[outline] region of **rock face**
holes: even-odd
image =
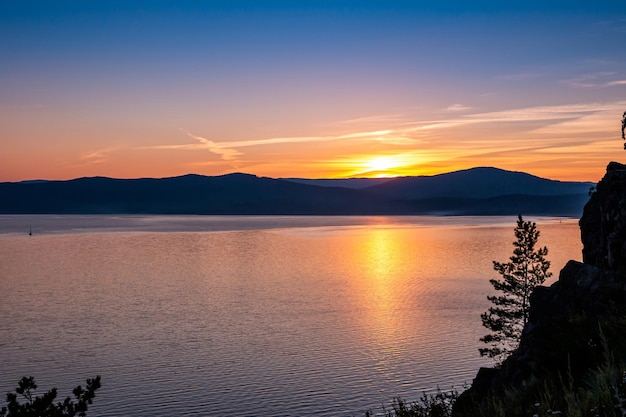
[[[612,354],[622,355],[626,350],[626,166],[611,161],[604,177],[586,205],[580,222],[584,263],[570,261],[560,272],[558,281],[549,287],[537,287],[530,298],[531,306],[529,321],[521,337],[519,348],[496,369],[481,369],[470,388],[460,396],[453,410],[453,416],[483,416],[485,406],[493,400],[504,397],[506,392],[515,391],[519,397],[520,407],[524,407],[523,402],[535,402],[532,398],[523,398],[526,392],[536,394],[545,388],[546,381],[562,381],[563,377],[571,378],[572,384],[583,389],[590,370],[598,367],[605,359],[608,345]],[[520,410],[520,415],[526,415],[530,410]]]
[[[626,166],[612,161],[608,166],[606,174],[598,184],[596,190],[591,197],[585,208],[580,223],[583,246],[583,262],[625,275],[626,271]]]

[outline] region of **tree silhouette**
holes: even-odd
[[[76,398],[76,403],[68,397],[62,402],[54,403],[58,391],[54,388],[40,396],[34,396],[33,391],[38,388],[32,376],[30,377],[24,377],[20,380],[14,393],[7,393],[7,406],[0,409],[0,417],[85,417],[89,405],[91,405],[95,396],[95,391],[101,386],[100,381],[100,375],[92,379],[87,379],[87,385],[84,390],[79,384],[72,392]]]
[[[621,130],[622,134],[622,139],[625,140],[626,140],[626,132],[625,134],[626,126],[626,110],[623,115],[622,122]],[[624,149],[626,149],[626,143],[624,143]]]
[[[529,308],[529,297],[535,287],[541,284],[552,275],[548,270],[551,263],[544,258],[549,251],[546,247],[535,249],[538,238],[540,234],[534,222],[524,221],[520,214],[514,231],[516,238],[513,254],[507,263],[493,262],[494,269],[502,276],[502,280],[490,279],[493,288],[503,294],[486,297],[495,305],[481,315],[483,326],[493,332],[479,339],[490,346],[479,349],[481,356],[487,356],[499,363],[518,346],[522,331],[528,320]]]

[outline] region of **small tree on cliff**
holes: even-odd
[[[623,140],[626,140],[626,132],[625,134],[626,126],[626,110],[623,115],[622,122],[621,130],[622,134],[621,135]],[[624,143],[624,149],[626,149],[626,143]]]
[[[493,332],[479,339],[489,346],[479,349],[481,356],[487,356],[494,359],[499,363],[518,346],[522,331],[528,320],[529,310],[529,298],[531,293],[536,286],[541,284],[552,275],[548,270],[551,263],[544,258],[549,251],[546,247],[535,249],[540,234],[534,222],[524,221],[520,214],[517,222],[517,226],[514,230],[516,238],[513,254],[507,263],[493,262],[494,269],[502,276],[502,280],[491,279],[490,284],[502,294],[486,297],[494,304],[481,317],[483,326]]]

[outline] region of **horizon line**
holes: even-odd
[[[252,176],[258,178],[265,178],[277,180],[295,180],[318,181],[340,181],[361,179],[362,180],[393,180],[403,178],[434,177],[449,174],[479,169],[493,169],[508,172],[526,174],[538,178],[567,183],[590,183],[594,184],[598,182],[589,180],[583,181],[559,180],[540,176],[524,171],[506,169],[493,166],[482,165],[473,167],[425,175],[399,175],[371,176],[352,176],[348,177],[312,178],[292,176],[284,177],[274,177],[263,175],[259,175],[247,172],[237,171],[214,175],[201,174],[192,172],[178,175],[159,177],[111,177],[103,175],[87,176],[77,177],[65,179],[43,179],[43,178],[14,181],[0,181],[0,183],[32,183],[55,182],[64,182],[82,179],[93,179],[98,178],[116,180],[156,180],[180,178],[188,176],[194,176],[212,178],[223,177],[233,175],[243,175]],[[368,173],[374,173],[378,171],[371,171]]]

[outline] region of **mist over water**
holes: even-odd
[[[56,386],[63,397],[88,377],[102,375],[102,386],[89,413],[95,416],[247,415],[268,416],[357,416],[400,395],[410,400],[439,386],[445,389],[471,382],[479,366],[490,365],[488,360],[478,356],[479,338],[485,334],[479,315],[488,307],[489,279],[498,276],[492,269],[492,260],[505,261],[511,255],[515,217],[416,217],[139,216],[0,216],[0,292],[5,295],[0,307],[0,358],[0,392],[12,390],[21,376],[34,375],[42,390]],[[577,222],[569,219],[531,219],[539,222],[540,244],[549,246],[554,281],[567,259],[580,259],[581,247]]]

